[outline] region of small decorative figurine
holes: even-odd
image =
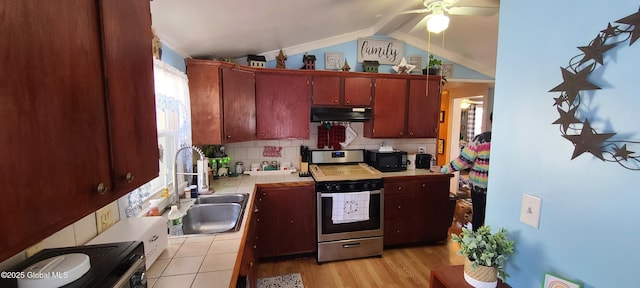
[[[303,67],[300,69],[315,70],[315,63],[316,59],[315,55],[309,55],[305,52],[304,56],[303,57]]]
[[[266,59],[265,56],[257,55],[249,55],[247,56],[247,60],[248,62],[250,67],[263,68],[265,68],[266,63]]]
[[[277,61],[277,65],[276,68],[281,69],[286,69],[285,61],[287,60],[287,56],[283,54],[283,52],[284,51],[280,50],[278,56],[275,57]]]
[[[345,58],[344,64],[341,69],[343,71],[347,72],[351,70],[351,68],[348,64],[346,59]]]
[[[369,61],[365,60],[362,65],[363,67],[363,71],[366,72],[374,73],[378,73],[379,62],[377,61]]]
[[[404,56],[399,64],[392,67],[398,74],[408,74],[417,66],[409,64],[408,64]]]

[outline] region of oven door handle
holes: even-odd
[[[353,243],[349,244],[346,244],[342,245],[344,249],[345,248],[356,248],[361,246],[361,243]]]
[[[136,270],[137,270],[145,265],[145,258],[142,254],[126,272],[122,275],[118,281],[113,287],[128,287],[124,284],[128,284]],[[146,275],[143,274],[138,276],[140,276],[139,280],[143,282],[142,284],[146,283]]]
[[[331,198],[336,194],[345,194],[343,193],[320,193],[321,197],[326,198]],[[374,195],[379,194],[380,194],[380,190],[373,190],[375,191],[370,191],[370,194]],[[346,193],[348,193],[347,191]]]

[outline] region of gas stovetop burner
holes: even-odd
[[[364,163],[365,150],[361,149],[355,150],[340,150],[336,151],[322,150],[315,150],[311,151],[311,164],[309,169],[313,177],[317,182],[332,181],[339,181],[375,179],[381,179],[382,175],[378,170]]]

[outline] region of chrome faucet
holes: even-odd
[[[209,190],[209,181],[206,167],[205,156],[201,149],[192,145],[182,147],[176,152],[174,166],[174,184],[175,202],[171,203],[177,205],[180,209],[180,202],[178,178],[176,177],[179,175],[189,175],[198,177],[198,187],[196,188],[198,191],[203,190]],[[192,173],[188,172],[184,172],[178,173],[178,155],[184,150],[192,150],[197,152],[200,157],[199,161],[202,161],[202,166],[197,164],[198,171]]]

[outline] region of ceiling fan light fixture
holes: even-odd
[[[427,21],[427,30],[430,32],[435,33],[439,33],[443,31],[448,28],[449,22],[449,17],[440,12],[439,14],[434,13]]]

